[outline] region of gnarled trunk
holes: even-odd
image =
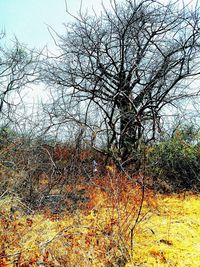
[[[142,136],[142,125],[138,117],[138,115],[134,109],[132,103],[131,105],[130,96],[125,96],[127,97],[121,97],[119,100],[118,108],[120,113],[120,136],[119,141],[120,157],[123,162],[128,160],[130,158],[134,158],[134,154],[138,149],[139,144]]]

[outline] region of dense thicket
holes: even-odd
[[[154,179],[154,185],[156,189],[162,188],[163,180],[167,187],[162,189],[168,191],[185,190],[200,190],[200,153],[199,132],[191,130],[195,127],[183,127],[175,131],[172,137],[149,148],[147,164],[151,175]]]

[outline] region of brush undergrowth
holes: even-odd
[[[9,144],[2,145],[0,149],[0,180],[1,184],[0,191],[0,267],[34,267],[38,266],[59,267],[112,267],[187,266],[200,266],[200,202],[199,195],[193,193],[198,192],[198,170],[199,148],[198,144],[189,143],[179,135],[173,139],[153,147],[148,147],[144,163],[147,163],[148,169],[143,169],[146,175],[139,173],[132,175],[118,172],[117,167],[113,165],[103,166],[104,159],[88,150],[84,150],[80,153],[73,148],[62,145],[53,146],[34,143],[28,145],[20,139],[14,140]],[[188,181],[192,181],[192,185],[188,189],[195,188],[192,193],[180,193],[179,186],[181,180],[183,184],[182,189]],[[98,172],[94,172],[93,164],[95,158],[98,163]],[[168,196],[157,192],[168,192]]]
[[[27,210],[23,203],[14,195],[2,196],[0,202],[0,266],[15,266],[22,267],[45,266],[67,266],[71,267],[100,266],[124,266],[128,267],[135,266],[200,266],[199,256],[200,252],[200,203],[199,196],[194,194],[180,195],[156,195],[151,191],[147,190],[143,191],[141,186],[119,175],[108,174],[108,177],[94,179],[92,183],[85,185],[77,184],[78,189],[87,189],[88,202],[80,204],[78,209],[72,213],[66,211],[55,215],[49,210],[27,214]]]

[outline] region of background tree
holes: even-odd
[[[13,120],[14,116],[13,112],[15,112],[18,104],[22,102],[22,90],[29,85],[34,83],[38,78],[38,71],[37,69],[39,61],[39,53],[38,55],[32,51],[29,50],[16,39],[12,47],[6,47],[4,38],[4,34],[1,34],[0,41],[0,112],[1,120],[5,123]]]
[[[163,112],[177,101],[193,96],[197,96],[199,92],[193,86],[189,86],[194,79],[199,73],[199,47],[200,43],[199,36],[199,8],[196,4],[195,10],[189,9],[189,5],[179,8],[176,3],[165,4],[152,0],[138,1],[126,0],[121,4],[115,1],[111,1],[111,10],[104,9],[101,15],[90,16],[81,12],[74,18],[74,22],[66,25],[66,33],[59,38],[58,46],[61,54],[55,59],[49,59],[46,68],[46,75],[42,74],[48,83],[56,89],[57,95],[54,111],[56,118],[60,118],[64,121],[70,118],[92,131],[92,144],[95,148],[101,142],[93,142],[100,136],[105,137],[106,153],[114,153],[123,162],[133,159],[134,151],[138,150],[141,142],[155,139],[160,130],[160,123]],[[76,111],[79,106],[79,115]]]

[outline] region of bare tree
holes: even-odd
[[[95,14],[91,16],[80,11],[79,16],[74,16],[74,22],[66,25],[66,34],[60,37],[58,43],[61,53],[56,59],[49,59],[46,68],[46,76],[43,71],[43,76],[48,84],[55,88],[58,95],[57,101],[58,105],[54,108],[58,107],[56,116],[59,117],[59,110],[64,119],[71,118],[83,125],[90,128],[96,138],[104,132],[106,139],[106,153],[116,153],[118,158],[124,162],[130,159],[138,149],[141,141],[146,139],[146,141],[153,140],[160,129],[160,119],[164,108],[169,108],[175,101],[198,95],[199,91],[189,85],[200,73],[199,57],[200,39],[200,17],[198,4],[193,11],[187,6],[178,7],[177,2],[166,5],[154,0],[144,0],[140,1],[126,0],[121,4],[113,0],[109,11],[104,8],[103,13],[99,16]],[[77,105],[81,106],[81,117],[71,113]],[[95,147],[99,143],[92,142]]]
[[[34,53],[34,52],[29,50],[16,39],[13,46],[8,48],[5,44],[3,33],[0,39],[0,113],[1,117],[12,121],[12,112],[10,111],[15,111],[17,104],[22,102],[21,91],[30,84],[34,82],[38,79],[38,72],[37,68],[39,61],[39,54]]]

